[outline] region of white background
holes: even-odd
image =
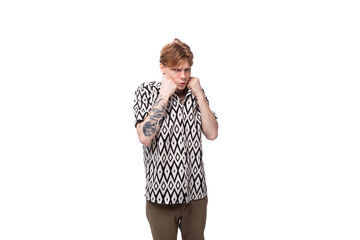
[[[158,61],[161,47],[176,37],[189,44],[194,54],[193,75],[199,77],[209,99],[211,108],[219,115],[219,138],[212,143],[204,139],[204,157],[209,194],[208,217],[205,238],[209,240],[230,239],[259,240],[274,239],[279,240],[360,239],[360,131],[359,122],[360,10],[355,1],[255,1],[94,1],[0,1],[0,239],[73,240],[152,239],[146,218],[144,193],[145,181],[141,144],[137,140],[132,109],[135,89],[143,82],[162,80]]]

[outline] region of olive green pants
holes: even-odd
[[[207,196],[202,199],[190,201],[188,204],[176,204],[170,205],[160,204],[156,204],[146,200],[146,213],[150,226],[152,234],[154,240],[177,240],[178,227],[180,229],[183,240],[204,240],[204,232],[206,221],[207,205],[208,201]]]

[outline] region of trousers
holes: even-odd
[[[204,240],[204,233],[206,222],[208,200],[207,196],[201,199],[191,201],[186,204],[173,204],[169,205],[165,204],[156,204],[146,200],[146,214],[151,230],[152,235],[154,240],[177,240],[178,229],[180,229],[182,238],[184,240]]]

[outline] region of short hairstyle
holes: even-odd
[[[191,67],[193,64],[193,54],[191,51],[190,47],[186,44],[180,41],[180,40],[176,38],[170,43],[165,45],[162,49],[160,53],[160,63],[164,65],[166,68],[166,66],[173,67],[178,65],[183,58],[187,59]]]

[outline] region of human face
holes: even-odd
[[[190,80],[191,72],[191,67],[187,59],[182,59],[178,65],[173,67],[168,66],[166,67],[161,64],[160,66],[163,73],[164,74],[174,82],[177,87],[177,91],[182,91],[186,89],[188,81]]]

